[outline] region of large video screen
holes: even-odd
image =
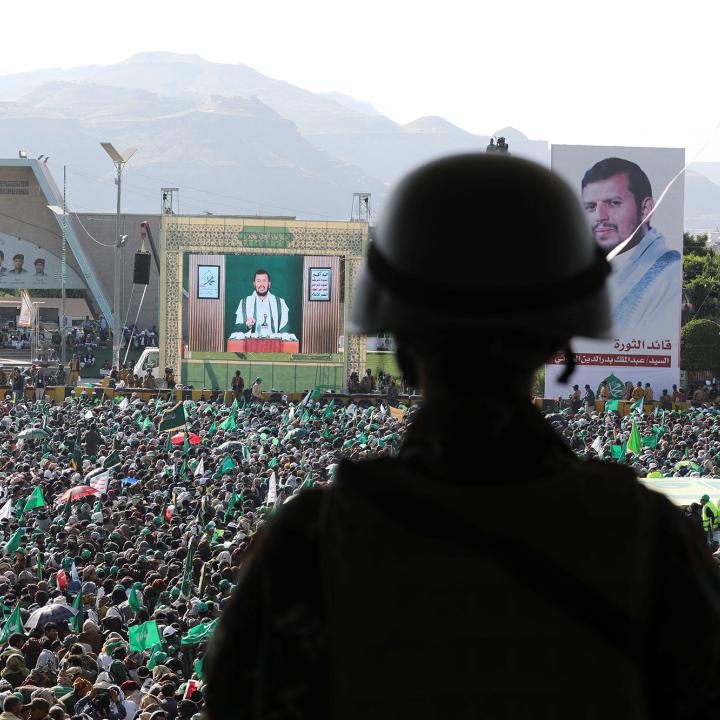
[[[564,369],[564,356],[558,355],[546,367],[545,397],[567,397],[573,384],[589,384],[595,392],[604,380],[613,396],[620,397],[625,384],[650,383],[656,397],[679,382],[679,362],[682,284],[682,249],[684,189],[682,176],[673,184],[660,202],[660,198],[668,184],[684,166],[684,149],[580,146],[552,146],[552,169],[567,180],[576,191],[585,211],[589,229],[602,251],[607,254],[631,235],[633,240],[611,262],[612,272],[608,282],[613,318],[613,339],[606,341],[575,340],[573,344],[577,366],[569,385],[559,383],[558,378]]]
[[[187,350],[196,352],[333,354],[338,352],[342,279],[340,258],[329,256],[222,254],[205,255],[186,253],[184,257],[183,277],[186,317],[183,323],[183,336]]]

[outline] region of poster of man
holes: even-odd
[[[51,289],[61,289],[61,258],[47,250],[21,238],[0,232],[0,287],[16,289],[26,288],[30,290],[34,288]],[[66,289],[85,289],[85,284],[72,267],[66,265],[65,284]]]
[[[640,328],[647,330],[653,325],[665,322],[665,318],[676,310],[681,291],[682,276],[680,272],[681,252],[669,248],[667,242],[655,224],[652,214],[655,207],[652,186],[646,173],[634,161],[610,156],[594,164],[585,174],[581,182],[581,200],[590,222],[593,235],[600,248],[607,254],[631,237],[613,260],[613,272],[609,281],[613,303],[613,320],[616,333],[631,332]]]
[[[236,324],[239,331],[255,333],[262,337],[274,335],[283,332],[288,323],[289,310],[285,299],[272,293],[270,289],[272,285],[270,274],[265,268],[257,268],[253,275],[253,292],[241,300],[236,311]]]
[[[684,165],[683,149],[574,146],[552,146],[552,168],[575,188],[587,217],[589,230],[600,248],[606,255],[615,251],[610,263],[612,271],[608,284],[613,312],[613,338],[608,341],[578,341],[573,346],[578,366],[572,382],[590,385],[594,390],[610,378],[615,380],[650,383],[658,398],[663,389],[679,382],[680,319],[682,283],[683,181],[682,175],[658,201],[668,184]],[[558,355],[546,368],[546,397],[567,397],[571,388],[556,381],[564,368],[564,359]]]
[[[302,308],[303,258],[297,256],[242,255],[226,255],[224,260],[226,281],[225,298],[225,339],[246,337],[279,339],[300,338],[302,331]]]

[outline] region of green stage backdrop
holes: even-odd
[[[252,294],[254,273],[258,269],[264,269],[269,273],[271,282],[270,293],[284,299],[288,307],[288,323],[281,331],[295,334],[301,340],[302,320],[303,256],[234,255],[228,254],[225,258],[226,281],[225,286],[225,317],[224,326],[226,339],[234,332],[241,330],[236,324],[236,312],[241,299]]]

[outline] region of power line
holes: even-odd
[[[33,223],[21,218],[2,212],[0,212],[0,215],[37,229],[41,230],[56,237],[62,237],[61,233],[56,233],[42,226]]]

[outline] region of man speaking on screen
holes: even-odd
[[[284,299],[275,295],[270,292],[271,282],[269,271],[262,269],[257,269],[254,274],[253,284],[254,292],[241,300],[236,312],[236,324],[242,326],[240,330],[263,336],[274,335],[283,331],[288,322],[288,307]]]
[[[668,249],[665,239],[650,223],[650,215],[654,207],[651,185],[645,172],[636,164],[625,159],[612,157],[601,160],[586,172],[581,182],[582,202],[591,224],[593,236],[605,255],[633,234],[632,240],[611,262],[613,272],[609,281],[615,332],[617,336],[634,335],[641,331],[647,336],[655,323],[667,323],[668,314],[678,313],[681,294],[681,257],[679,252]]]

